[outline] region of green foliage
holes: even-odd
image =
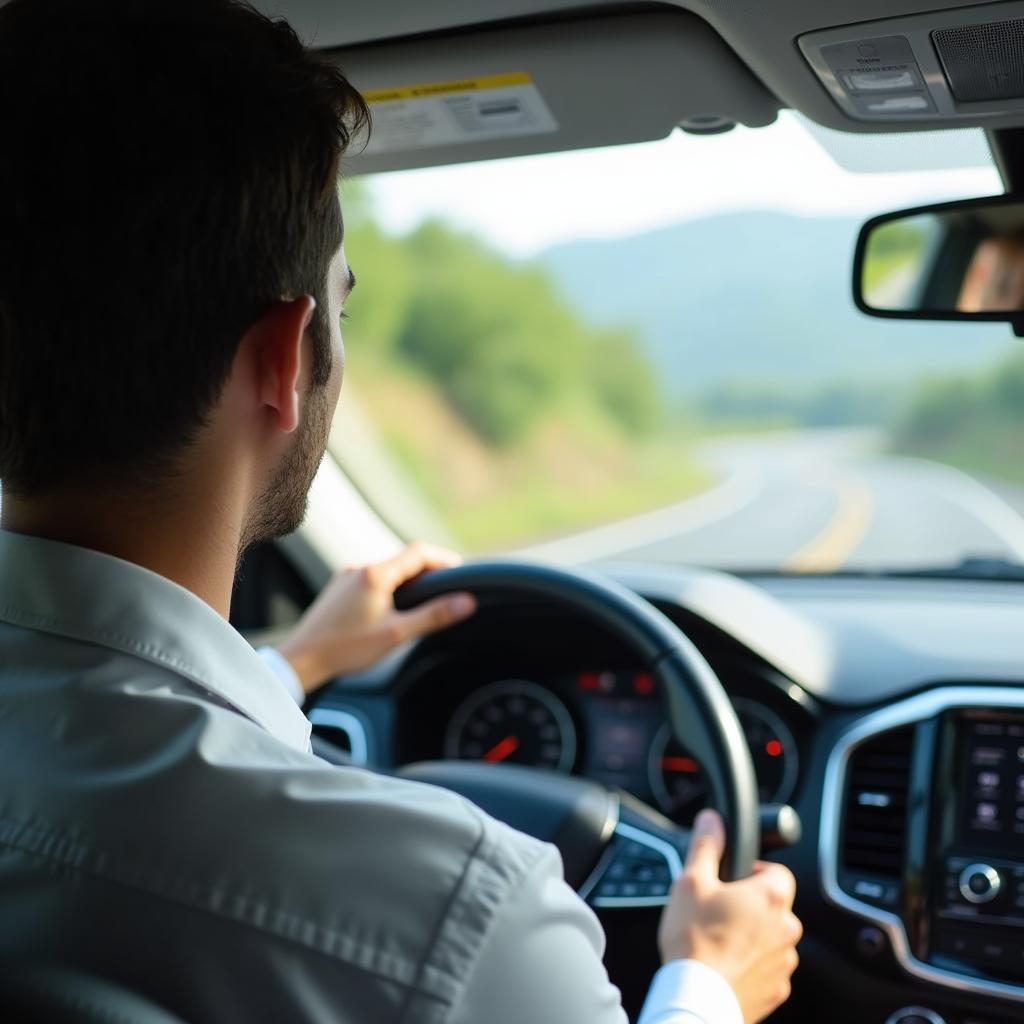
[[[631,435],[646,435],[653,433],[664,420],[662,397],[649,359],[640,352],[631,336],[621,332],[607,331],[595,336],[586,350],[590,378],[596,394],[603,405]]]
[[[963,432],[977,415],[984,410],[986,386],[984,381],[968,377],[949,377],[933,379],[922,384],[899,430],[900,439],[909,444],[929,446],[949,442]]]
[[[875,229],[871,237],[871,253],[880,257],[901,256],[918,252],[927,240],[929,219],[920,217],[890,221]]]
[[[893,221],[876,228],[870,238],[865,260],[862,286],[868,301],[873,301],[872,294],[894,274],[912,268],[919,262],[927,248],[929,229],[934,230],[932,220],[927,217],[916,217],[908,219]]]
[[[1024,480],[1024,354],[1016,353],[1002,362],[989,374],[950,376],[934,379],[922,385],[896,433],[895,444],[898,449],[951,462],[976,471],[1015,480]]]
[[[845,382],[817,388],[794,389],[739,383],[721,386],[711,390],[702,398],[699,412],[709,422],[726,421],[750,423],[765,422],[780,426],[797,426],[813,428],[868,424],[883,424],[892,422],[906,402],[905,389],[898,385],[885,383]]]
[[[661,404],[656,377],[635,339],[627,333],[598,330],[583,323],[555,290],[546,272],[536,267],[511,263],[476,239],[437,221],[427,221],[406,237],[389,237],[374,222],[357,192],[354,215],[347,215],[346,251],[360,282],[348,306],[352,319],[345,332],[351,353],[373,350],[425,375],[484,443],[501,447],[520,445],[538,424],[565,402],[583,397],[627,435],[650,433],[660,420]]]
[[[1024,356],[1016,355],[1004,362],[994,376],[991,382],[992,397],[997,406],[1024,418]]]
[[[345,247],[348,258],[357,278],[357,287],[348,304],[348,310],[353,319],[345,333],[359,348],[364,347],[376,350],[393,350],[397,336],[405,324],[414,285],[414,270],[408,251],[383,233],[373,221],[361,219],[353,223],[346,223]]]

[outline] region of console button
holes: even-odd
[[[983,941],[980,946],[980,954],[983,961],[994,963],[1002,963],[1012,956],[1012,948],[1001,942],[995,941]]]
[[[964,899],[973,904],[981,904],[988,903],[995,899],[1000,890],[1002,882],[1000,875],[995,869],[989,865],[981,863],[974,863],[965,867],[960,874],[958,882],[959,890]]]
[[[961,958],[976,957],[979,952],[979,944],[974,937],[963,931],[953,931],[946,929],[936,929],[933,937],[932,946],[935,952],[941,953]]]
[[[865,926],[858,931],[856,941],[858,951],[865,957],[875,957],[885,951],[887,944],[884,933],[878,928],[874,926]]]
[[[920,1006],[911,1006],[896,1011],[886,1020],[886,1024],[946,1024],[944,1018],[934,1011]]]

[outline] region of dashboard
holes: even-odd
[[[722,573],[609,566],[608,573],[648,599],[680,626],[713,667],[736,710],[753,757],[762,804],[791,804],[802,820],[802,839],[770,855],[791,867],[798,879],[797,911],[806,926],[793,997],[775,1018],[784,1023],[827,1018],[843,1024],[1003,1024],[1024,1018],[1024,607],[1024,585],[958,581],[789,578],[742,579]],[[706,800],[700,762],[671,736],[664,705],[649,670],[634,653],[570,610],[525,604],[482,609],[471,621],[396,654],[371,672],[330,686],[309,713],[317,731],[385,770],[424,760],[453,759],[530,765],[580,775],[636,798],[684,827]],[[608,937],[607,967],[633,1013],[657,964],[655,910],[598,909]]]

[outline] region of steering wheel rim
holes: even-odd
[[[722,878],[739,879],[751,874],[760,844],[757,785],[750,753],[736,714],[716,674],[689,638],[668,618],[642,598],[613,581],[581,570],[568,570],[529,562],[495,560],[468,563],[459,567],[426,573],[404,585],[395,595],[395,606],[403,610],[444,594],[460,591],[472,592],[482,604],[525,596],[570,605],[629,645],[643,660],[663,692],[673,733],[701,762],[714,807],[723,815],[728,839],[722,865]]]

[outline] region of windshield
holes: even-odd
[[[360,282],[348,308],[346,382],[330,449],[368,499],[401,534],[439,539],[470,553],[523,552],[567,561],[634,560],[774,572],[888,571],[1024,558],[1024,381],[1024,360],[1008,327],[871,320],[855,311],[849,290],[856,231],[866,217],[892,208],[1003,191],[987,149],[968,133],[957,133],[942,162],[912,136],[889,137],[905,169],[885,170],[873,137],[844,137],[845,170],[793,114],[768,128],[700,138],[678,134],[651,144],[398,173],[351,181],[345,186],[346,251]],[[925,171],[905,155],[916,146],[930,153]]]

